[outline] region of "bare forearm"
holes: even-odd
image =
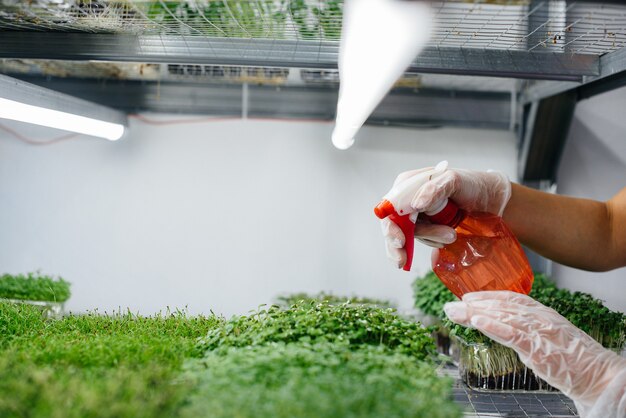
[[[536,252],[557,262],[577,268],[595,271],[604,271],[626,265],[626,187],[607,203],[545,193],[518,185],[512,184],[512,196],[502,216],[521,242]]]

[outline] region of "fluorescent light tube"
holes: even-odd
[[[344,16],[338,63],[340,79],[335,128],[332,134],[332,142],[336,148],[344,150],[352,146],[356,134],[370,115],[417,55],[427,43],[430,37],[433,18],[430,3],[423,1],[382,0],[345,0],[344,5]]]
[[[124,133],[124,125],[100,120],[37,106],[30,105],[8,99],[0,98],[0,118],[9,119],[74,132],[82,134],[104,138],[113,141],[120,139]]]

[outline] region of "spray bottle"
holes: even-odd
[[[534,278],[530,265],[519,243],[502,218],[494,214],[483,212],[468,212],[459,208],[451,199],[444,199],[424,214],[424,218],[433,223],[450,226],[455,229],[457,236],[455,242],[433,250],[432,259],[432,267],[434,272],[452,293],[461,298],[465,293],[484,290],[509,290],[526,294],[530,292]],[[408,260],[403,269],[409,271],[411,267],[414,229],[418,214],[411,211],[410,202],[416,190],[427,181],[445,171],[447,167],[447,162],[441,162],[433,169],[417,175],[397,184],[375,209],[376,215],[381,219],[387,216],[403,230]]]

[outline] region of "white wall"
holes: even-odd
[[[480,130],[411,130],[365,127],[356,146],[348,151],[335,151],[329,140],[332,124],[323,123],[239,121],[152,126],[133,121],[128,139],[115,143],[84,137],[50,146],[34,147],[18,142],[0,130],[0,271],[15,273],[35,270],[62,275],[73,283],[73,296],[68,305],[71,310],[112,310],[119,306],[146,313],[169,307],[188,307],[191,312],[244,313],[284,292],[321,290],[392,299],[405,309],[412,305],[410,283],[416,275],[430,268],[430,251],[419,245],[413,274],[398,271],[387,262],[374,207],[399,172],[448,159],[452,166],[479,169],[496,168],[512,175],[515,171],[515,141],[512,133]],[[47,139],[59,133],[15,123],[10,125],[24,134]]]
[[[600,200],[607,200],[620,190],[626,186],[626,87],[604,94],[580,102],[577,106],[558,174],[558,193],[563,194]],[[588,292],[606,301],[610,308],[626,312],[626,267],[605,273],[594,273],[577,270],[555,264],[553,270],[555,279],[563,286],[573,289]]]

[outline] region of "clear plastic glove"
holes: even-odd
[[[456,169],[449,169],[440,176],[424,184],[415,190],[411,205],[417,212],[424,212],[431,209],[444,198],[451,198],[459,207],[468,211],[480,211],[493,213],[501,216],[511,196],[511,185],[509,179],[504,173],[493,171],[485,172]],[[418,218],[415,229],[415,237],[421,242],[432,247],[439,248],[456,241],[456,232],[448,226],[431,224]],[[385,217],[381,222],[388,258],[401,267],[406,263],[406,253],[403,248],[405,239],[401,229]],[[401,173],[394,182],[394,187],[397,183],[431,168],[424,168]]]
[[[574,400],[579,413],[584,418],[626,418],[626,359],[606,349],[555,311],[525,295],[507,291],[486,291],[465,294],[461,302],[449,302],[444,307],[446,313],[451,320],[462,325],[475,328],[494,340],[515,350],[523,363],[544,380]]]

